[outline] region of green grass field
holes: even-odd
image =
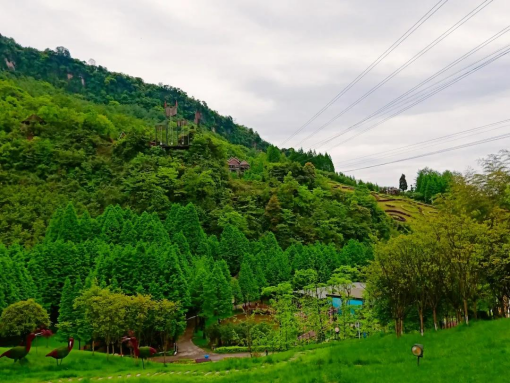
[[[367,339],[343,341],[338,343],[307,347],[264,357],[248,359],[229,359],[216,363],[198,364],[170,364],[166,367],[153,362],[144,370],[129,358],[111,357],[107,360],[104,354],[73,351],[61,367],[57,367],[54,361],[43,357],[48,349],[40,346],[29,355],[27,363],[19,365],[5,359],[0,359],[0,382],[50,382],[54,383],[107,381],[124,382],[239,382],[423,382],[509,382],[510,356],[510,320],[471,323],[469,327],[463,326],[435,333],[430,330],[422,337],[418,334],[410,334],[398,339],[392,335],[379,335]],[[424,344],[424,357],[418,367],[410,349],[414,343]]]

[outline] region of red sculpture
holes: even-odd
[[[139,347],[138,344],[137,339],[134,337],[123,337],[122,342],[130,341],[133,347],[134,353],[136,358],[140,358],[142,359],[143,369],[144,367],[144,359],[147,359],[151,357],[157,353],[157,350],[151,347]]]
[[[72,349],[74,344],[74,340],[71,336],[68,341],[68,345],[66,346],[57,348],[52,351],[45,356],[54,358],[57,362],[57,367],[59,364],[59,359],[60,361],[60,365],[61,365],[64,358],[68,356]]]
[[[41,335],[41,333],[30,333],[27,337],[25,346],[19,346],[12,348],[1,355],[0,354],[0,358],[5,357],[9,358],[14,360],[14,362],[18,361],[26,357],[30,351],[32,343],[32,342],[36,337],[37,336]]]

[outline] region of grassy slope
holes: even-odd
[[[389,215],[389,216],[398,221],[407,223],[411,225],[418,223],[422,220],[436,213],[436,209],[430,205],[425,204],[402,196],[393,196],[381,194],[373,192],[372,194],[378,202],[379,207]],[[352,186],[344,185],[330,180],[331,187],[346,192],[351,192],[354,190]]]
[[[135,366],[134,361],[128,358],[111,357],[107,361],[104,355],[73,351],[60,368],[53,361],[43,357],[45,350],[40,346],[37,354],[33,350],[28,364],[20,366],[4,359],[0,360],[0,382],[57,382],[62,378],[65,383],[70,378],[85,378],[80,382],[97,381],[99,377],[106,381],[110,375],[117,382],[186,382],[190,381],[241,382],[435,382],[477,382],[488,381],[495,382],[506,381],[510,364],[510,319],[498,321],[473,323],[469,328],[464,326],[435,333],[429,330],[423,338],[417,334],[410,334],[398,339],[391,335],[377,336],[367,339],[346,341],[324,347],[303,349],[260,358],[237,360],[231,359],[216,363],[184,365],[173,364],[166,367],[152,362],[145,371]],[[422,343],[424,347],[424,358],[418,367],[409,349],[415,343]],[[145,377],[137,379],[139,372]]]

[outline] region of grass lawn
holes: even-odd
[[[108,361],[104,354],[92,355],[88,352],[73,351],[61,367],[57,367],[54,361],[43,357],[45,349],[40,346],[37,355],[34,349],[29,356],[29,362],[23,365],[13,364],[11,360],[0,359],[0,382],[68,382],[71,377],[75,383],[80,376],[83,383],[107,380],[111,376],[115,382],[201,382],[205,381],[226,382],[382,382],[509,382],[510,360],[510,319],[473,323],[468,327],[464,326],[436,332],[428,330],[423,338],[418,334],[410,334],[398,339],[393,335],[378,335],[367,339],[343,341],[318,347],[314,345],[264,357],[249,359],[229,359],[215,363],[183,365],[172,364],[167,367],[152,362],[144,371],[135,365],[135,361],[129,358],[110,357]],[[424,344],[424,357],[418,366],[410,350],[414,343]]]

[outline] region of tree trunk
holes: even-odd
[[[464,304],[464,318],[466,325],[469,325],[468,308],[468,304],[466,299],[463,300]]]
[[[92,341],[92,350],[94,356],[95,354],[95,343],[93,339]]]
[[[109,356],[109,350],[110,344],[108,341],[106,347],[107,348],[106,352],[107,356],[108,359]]]
[[[419,310],[420,326],[420,332],[421,336],[424,336],[424,323],[423,314],[423,310],[420,306]]]
[[[477,303],[476,300],[473,304],[474,318],[475,320],[478,319],[477,314]]]
[[[433,318],[435,330],[436,331],[438,330],[437,317],[436,307],[434,307],[433,310]]]

